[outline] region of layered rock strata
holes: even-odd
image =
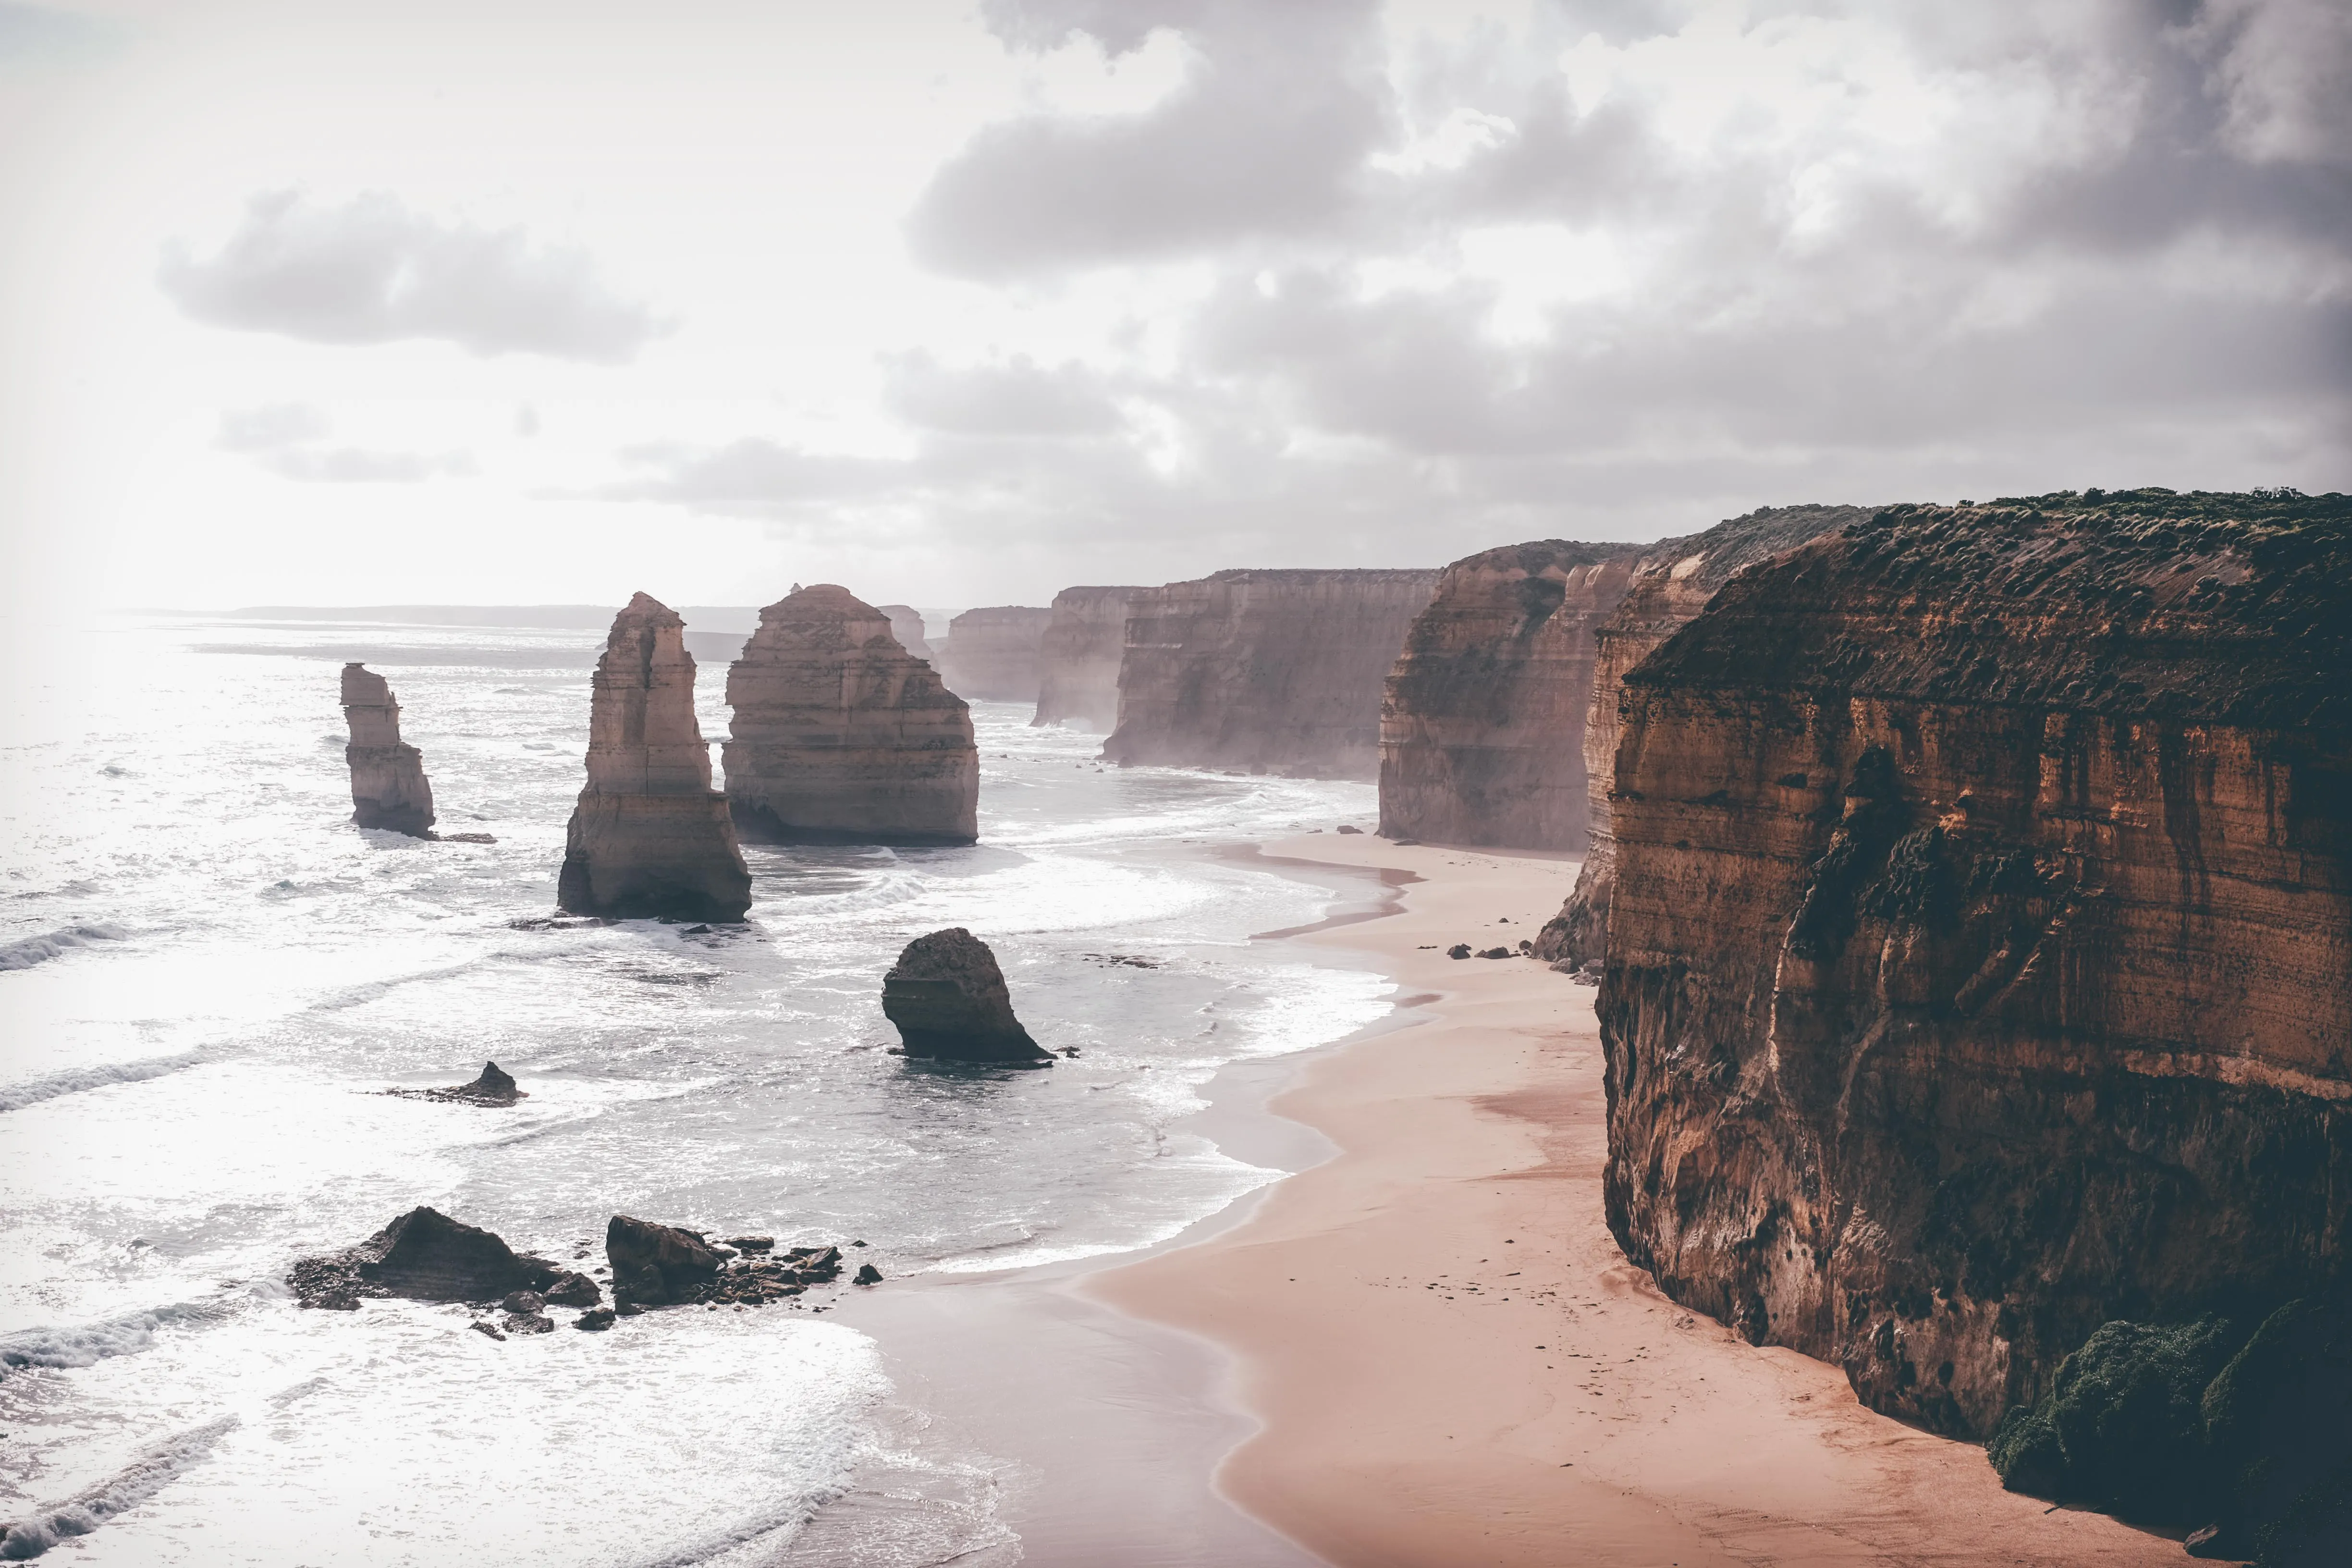
[[[383,829],[430,839],[436,818],[431,793],[418,749],[401,741],[399,727],[400,708],[384,679],[354,661],[342,667],[340,699],[350,728],[346,752],[354,808],[352,820],[359,827]]]
[[[1065,589],[1056,595],[1040,646],[1040,680],[1034,725],[1061,724],[1108,734],[1118,726],[1118,686],[1129,600],[1143,590],[1134,586],[1083,586]]]
[[[950,928],[922,936],[908,945],[884,980],[883,1012],[899,1032],[906,1055],[967,1061],[1041,1065],[1052,1058],[1027,1033],[1013,1013],[1004,978],[992,950],[964,928]]]
[[[1699,616],[1627,674],[1612,777],[1617,862],[1599,1003],[1609,1107],[1608,1219],[1623,1249],[1672,1296],[1769,1342],[1841,1363],[1865,1404],[1947,1432],[1985,1436],[2009,1407],[2037,1401],[2062,1359],[2109,1319],[2179,1323],[2210,1310],[2251,1323],[2289,1299],[2344,1289],[2352,1251],[2352,498],[2135,492],[1887,510],[1732,579]]]
[[[730,671],[726,694],[734,712],[730,736],[722,749],[728,800],[738,831],[750,841],[967,844],[975,840],[979,762],[968,705],[922,660],[903,650],[883,613],[835,584],[804,587],[761,611],[760,626]]]
[[[710,761],[694,709],[695,662],[684,648],[681,617],[641,592],[617,615],[593,676],[586,784],[571,820],[558,886],[559,904],[569,912],[609,917],[730,921],[741,920],[750,904],[750,880],[723,795],[713,790]]]
[[[1594,661],[1589,713],[1582,730],[1583,766],[1580,771],[1589,791],[1587,853],[1576,884],[1559,916],[1548,924],[1535,942],[1536,955],[1566,970],[1599,963],[1603,956],[1615,859],[1609,790],[1619,734],[1621,687],[1624,674],[1694,617],[1726,583],[1747,567],[1773,558],[1827,532],[1869,518],[1875,509],[1827,505],[1760,509],[1696,534],[1660,542],[1644,549],[1630,566],[1631,578],[1615,610],[1593,628]]]
[[[888,620],[893,636],[907,653],[928,662],[934,658],[934,651],[929,644],[927,624],[920,613],[913,607],[902,605],[885,605],[877,607]]]
[[[1131,598],[1121,668],[1119,725],[1106,742],[1103,757],[1115,763],[1246,768],[1325,776],[1377,777],[1382,689],[1415,617],[1428,604],[1439,574],[1422,570],[1239,570],[1139,592]]]
[[[950,689],[969,700],[1000,700],[1034,704],[1040,692],[1040,646],[1054,612],[1046,608],[1024,606],[994,606],[968,610],[951,618],[948,640],[937,652],[940,674]]]
[[[1583,739],[1593,684],[1595,630],[1624,595],[1643,545],[1551,541],[1502,547],[1468,557],[1444,569],[1427,606],[1415,618],[1388,681],[1381,715],[1380,829],[1384,835],[1451,844],[1548,849],[1583,848],[1591,792],[1584,775]]]

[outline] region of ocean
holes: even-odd
[[[584,1269],[614,1212],[793,1245],[858,1242],[889,1281],[1107,1257],[1163,1241],[1276,1177],[1180,1127],[1220,1068],[1328,1045],[1389,1013],[1387,981],[1253,935],[1316,921],[1334,895],[1231,853],[1237,843],[1373,817],[1371,785],[1097,765],[1098,736],[1028,726],[1026,708],[979,703],[982,843],[965,849],[747,848],[756,900],[746,925],[709,929],[551,919],[565,823],[582,781],[594,631],[121,616],[73,636],[57,683],[17,687],[0,742],[0,1556],[100,1564],[761,1563],[781,1556],[859,1474],[907,1474],[926,1521],[838,1559],[869,1564],[1018,1560],[1018,1542],[991,1510],[990,1457],[930,1441],[876,1342],[826,1312],[823,1290],[797,1308],[653,1312],[610,1332],[488,1339],[462,1306],[372,1300],[356,1314],[299,1310],[281,1281],[292,1259],[352,1244],[421,1203]],[[906,941],[945,925],[966,925],[995,947],[1024,1023],[1064,1060],[1037,1071],[924,1066],[890,1054],[879,980]],[[431,777],[443,831],[494,834],[494,846],[422,842],[352,827],[337,677],[352,658],[388,678]],[[505,1110],[383,1094],[463,1083],[494,1058],[530,1095]],[[724,736],[724,638],[698,636],[704,734]]]

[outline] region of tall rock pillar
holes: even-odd
[[[350,730],[346,751],[354,806],[352,821],[361,827],[391,830],[419,837],[431,837],[436,818],[430,789],[417,748],[402,742],[399,731],[399,707],[385,679],[355,662],[346,664],[341,674],[341,699]]]

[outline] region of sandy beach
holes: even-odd
[[[1574,1564],[2174,1564],[2185,1560],[2177,1541],[2001,1490],[1980,1448],[1914,1430],[1859,1407],[1838,1370],[1782,1349],[1759,1349],[1663,1298],[1617,1251],[1602,1222],[1603,1094],[1593,991],[1530,961],[1447,960],[1449,944],[1514,946],[1559,908],[1577,863],[1318,834],[1265,846],[1267,856],[1412,872],[1393,913],[1284,937],[1367,956],[1397,980],[1412,1022],[1318,1056],[1270,1108],[1329,1139],[1338,1154],[1285,1180],[1210,1236],[1075,1281],[1077,1291],[1140,1319],[1206,1338],[1232,1354],[1237,1402],[1258,1424],[1217,1472],[1223,1496],[1329,1563],[1397,1568]]]

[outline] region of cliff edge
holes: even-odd
[[[1672,1296],[1769,1342],[1841,1363],[1864,1404],[1943,1431],[1979,1436],[2046,1391],[2060,1360],[2107,1320],[2177,1322],[2211,1310],[2252,1322],[2286,1300],[2345,1285],[2352,1225],[2352,498],[2142,492],[2052,495],[1965,508],[1893,507],[1743,574],[1623,679],[1622,731],[1612,770],[1616,867],[1599,1003],[1609,1105],[1608,1221],[1624,1250]]]
[[[1039,647],[1040,681],[1033,725],[1070,725],[1107,734],[1116,729],[1118,716],[1118,681],[1130,599],[1146,590],[1133,586],[1079,586],[1057,593]]]

